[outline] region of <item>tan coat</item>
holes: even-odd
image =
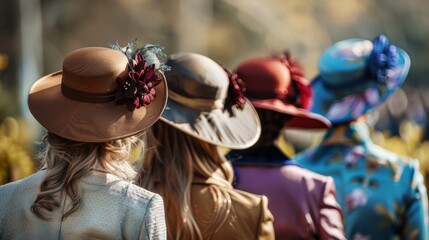
[[[228,240],[241,239],[251,240],[252,239],[274,239],[273,216],[268,208],[268,201],[266,197],[262,195],[257,195],[234,189],[230,183],[228,185],[213,178],[203,179],[199,178],[195,178],[192,187],[192,205],[195,217],[198,224],[203,232],[208,227],[208,223],[212,220],[212,215],[215,203],[209,188],[211,184],[219,185],[224,190],[230,194],[232,203],[232,209],[227,222],[218,229],[212,237],[212,239]]]

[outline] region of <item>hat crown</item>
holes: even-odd
[[[323,52],[319,60],[319,68],[323,81],[328,85],[334,87],[346,87],[361,82],[367,72],[367,61],[373,48],[372,42],[368,40],[354,38],[341,41],[336,43]]]
[[[71,89],[81,92],[91,94],[97,94],[110,93],[116,91],[118,87],[116,80],[119,76],[125,78],[128,73],[128,59],[124,54],[118,51],[107,48],[99,47],[90,47],[86,48],[82,48],[74,51],[68,55],[66,57],[63,62],[63,71],[62,84]]]
[[[236,71],[239,78],[240,78],[246,83],[246,96],[250,99],[261,99],[276,98],[283,99],[288,92],[288,89],[291,84],[291,77],[289,69],[280,61],[278,59],[270,58],[252,58],[242,63],[238,66]]]
[[[169,90],[188,98],[209,99],[226,99],[229,83],[229,79],[224,69],[208,57],[194,53],[184,53],[171,54],[166,64],[171,67],[171,71],[165,73],[169,87]]]

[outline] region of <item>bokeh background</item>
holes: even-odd
[[[147,43],[156,43],[164,45],[167,54],[182,51],[191,51],[206,55],[231,69],[248,57],[268,54],[288,49],[300,60],[309,79],[316,77],[318,57],[325,48],[337,41],[354,37],[370,39],[381,33],[385,34],[396,44],[408,52],[412,61],[410,73],[403,88],[378,110],[380,115],[373,134],[374,141],[393,151],[420,159],[422,173],[429,177],[429,126],[428,122],[429,100],[427,77],[429,70],[429,13],[429,2],[424,0],[401,1],[395,0],[349,0],[345,1],[331,0],[90,0],[0,0],[0,184],[23,178],[36,170],[39,166],[35,160],[38,141],[44,132],[29,112],[26,103],[27,94],[31,85],[42,76],[61,69],[64,56],[77,48],[89,46],[107,46],[118,41],[122,46],[138,37],[140,45]],[[316,143],[320,133],[291,130],[284,134],[290,144],[283,142],[283,146],[292,154]]]

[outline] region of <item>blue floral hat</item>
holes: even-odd
[[[336,43],[323,52],[319,61],[319,68],[320,74],[312,82],[312,87],[314,96],[311,111],[322,115],[328,119],[334,124],[344,123],[352,120],[362,115],[387,100],[389,96],[397,90],[403,83],[408,73],[410,66],[410,59],[407,53],[403,50],[391,44],[385,35],[380,35],[372,41],[361,39],[348,39]]]

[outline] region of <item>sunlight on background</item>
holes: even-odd
[[[387,34],[391,40],[410,54],[412,61],[411,71],[402,91],[387,104],[380,108],[380,119],[373,137],[375,142],[395,152],[417,158],[421,161],[421,168],[424,174],[429,173],[429,130],[427,120],[429,105],[428,85],[426,79],[429,73],[427,58],[429,51],[429,17],[426,13],[429,7],[429,2],[422,0],[411,1],[365,0],[336,1],[332,0],[321,1],[311,0],[294,1],[274,0],[223,0],[219,1],[183,0],[94,0],[90,1],[78,0],[71,1],[59,0],[22,0],[18,1],[0,1],[0,184],[19,179],[31,174],[39,166],[35,160],[35,142],[40,140],[43,130],[30,115],[26,106],[26,94],[30,86],[42,76],[61,69],[63,56],[75,49],[90,46],[107,46],[118,41],[122,46],[138,37],[140,43],[158,43],[164,45],[168,54],[180,51],[191,51],[206,55],[233,70],[239,62],[251,56],[260,56],[287,49],[302,63],[309,79],[317,76],[317,63],[320,53],[333,42],[354,37],[370,39],[381,33]],[[281,139],[279,143],[290,156],[316,143],[320,134],[307,133],[302,135],[292,130],[285,134],[287,141]]]

